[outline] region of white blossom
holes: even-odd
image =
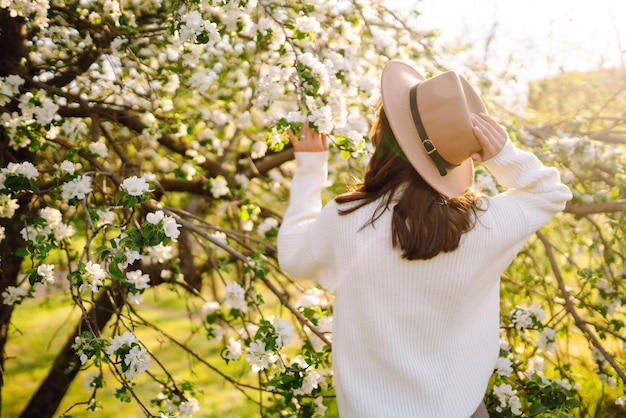
[[[234,177],[235,181],[240,185],[243,190],[245,190],[249,188],[250,180],[246,175],[241,173],[238,173],[234,175]]]
[[[127,379],[132,379],[136,377],[137,373],[143,372],[147,370],[151,363],[151,359],[145,347],[141,347],[137,344],[133,344],[128,353],[124,357],[124,362],[128,367],[124,373]]]
[[[296,306],[305,308],[318,307],[328,307],[330,304],[325,292],[321,289],[314,287],[304,291],[296,303]]]
[[[3,303],[7,305],[13,305],[21,302],[26,296],[28,292],[26,288],[13,286],[8,286],[2,293]]]
[[[210,314],[220,309],[220,305],[218,302],[214,301],[209,301],[211,302],[207,302],[202,306],[201,311],[202,317],[205,318]]]
[[[215,249],[220,248],[213,241],[223,246],[227,246],[228,244],[227,236],[224,232],[220,231],[216,231],[216,232],[209,234],[211,240],[209,244],[210,247]]]
[[[121,185],[122,188],[127,191],[128,194],[132,196],[142,196],[145,192],[150,192],[149,185],[143,177],[131,176],[123,181]]]
[[[200,69],[192,74],[189,79],[190,86],[199,93],[205,93],[215,82],[219,78],[216,72],[210,69]]]
[[[253,143],[251,150],[251,154],[250,154],[252,159],[257,159],[261,158],[265,156],[268,149],[268,144],[264,141],[257,141]]]
[[[177,240],[180,234],[179,228],[181,227],[172,216],[165,216],[164,221],[163,229],[166,236],[171,238],[173,242]]]
[[[475,180],[475,188],[489,195],[493,196],[498,194],[497,184],[493,176],[489,173],[480,171],[476,173]]]
[[[98,369],[91,370],[85,377],[83,382],[83,386],[86,392],[90,392],[94,387],[94,380],[99,376],[100,372]]]
[[[99,140],[95,142],[91,142],[88,146],[88,149],[94,154],[104,158],[108,156],[108,149],[106,144],[103,140]]]
[[[255,341],[251,342],[246,356],[246,360],[251,366],[253,372],[256,373],[269,367],[269,365],[275,363],[278,359],[278,357],[274,351],[270,350],[266,350],[264,341]]]
[[[124,262],[120,263],[121,268],[123,269],[128,267],[128,266],[141,259],[141,255],[139,251],[128,247],[125,247],[123,250],[125,258]]]
[[[16,74],[12,74],[6,77],[0,77],[0,106],[3,106],[9,102],[12,97],[16,96],[19,92],[19,89],[24,83],[26,81]]]
[[[146,289],[150,287],[149,283],[150,279],[148,274],[144,274],[141,270],[131,271],[126,273],[126,281],[133,285],[137,289]]]
[[[51,99],[46,95],[45,91],[41,90],[39,92],[39,99],[40,105],[35,104],[32,100],[35,95],[31,92],[27,92],[21,96],[19,107],[25,117],[30,117],[36,120],[40,125],[44,126],[49,124],[54,120],[59,118],[58,114],[59,106]]]
[[[26,161],[19,163],[9,163],[5,169],[7,174],[14,174],[24,176],[30,180],[34,180],[39,176],[39,172],[37,168],[31,163]]]
[[[199,402],[194,398],[190,397],[185,401],[181,402],[179,406],[179,412],[181,416],[192,416],[192,415],[200,410]]]
[[[552,352],[556,349],[556,345],[555,340],[556,336],[556,332],[553,328],[545,327],[541,333],[539,339],[537,343],[538,347],[548,352]]]
[[[294,395],[311,395],[312,391],[318,388],[320,384],[324,383],[326,378],[324,372],[313,369],[306,374],[303,380],[302,386],[294,391]]]
[[[134,292],[132,291],[127,293],[127,297],[129,302],[133,304],[138,305],[142,303],[143,301],[143,295],[137,291],[138,292]]]
[[[511,312],[512,316],[512,320],[514,324],[516,329],[521,330],[525,329],[533,325],[534,321],[540,322],[544,320],[546,316],[545,311],[539,307],[533,302],[530,306],[518,306],[513,310]]]
[[[528,375],[532,376],[533,373],[539,372],[543,370],[545,366],[543,357],[535,355],[535,356],[530,357],[527,361],[527,371]]]
[[[300,16],[296,18],[295,23],[298,28],[301,32],[312,33],[318,33],[321,29],[320,23],[314,17],[304,16]]]
[[[55,266],[52,264],[41,264],[37,269],[37,274],[43,279],[44,283],[54,283],[54,270]]]
[[[174,258],[174,248],[170,245],[157,244],[157,245],[146,248],[147,253],[147,257],[148,257],[154,262],[159,263],[163,263]]]
[[[313,418],[317,417],[321,417],[325,416],[325,415],[327,408],[323,403],[323,399],[324,400],[322,396],[319,396],[315,398],[314,403],[316,407],[313,416]]]
[[[274,218],[268,217],[270,218],[265,218],[257,227],[257,231],[259,235],[263,236],[272,229],[278,227],[278,220]]]
[[[79,286],[79,291],[89,290],[93,292],[97,292],[104,283],[103,281],[106,276],[106,272],[102,268],[100,264],[88,261],[85,266],[85,271],[82,277],[83,283]]]
[[[225,286],[225,290],[224,303],[230,306],[243,312],[246,312],[248,308],[247,303],[245,299],[245,290],[237,283],[231,283]]]
[[[496,368],[495,366],[496,373],[502,376],[510,376],[513,372],[512,363],[510,359],[502,357],[499,357],[496,362]]]
[[[222,176],[218,176],[215,178],[211,179],[211,192],[214,198],[216,199],[229,194],[229,190],[227,180]]]
[[[115,213],[106,207],[105,209],[99,209],[97,210],[97,214],[99,218],[97,222],[97,227],[101,227],[107,224],[112,224],[115,218]]]
[[[87,175],[82,175],[70,181],[63,184],[62,187],[62,198],[68,200],[76,198],[81,200],[85,199],[86,195],[92,192],[91,181],[92,183],[92,178]]]
[[[137,344],[140,342],[135,335],[129,331],[127,331],[122,335],[117,335],[112,338],[110,343],[106,351],[107,355],[112,355],[116,353],[119,349],[125,347],[129,347],[133,344]]]
[[[14,215],[16,210],[19,209],[19,205],[16,199],[11,199],[11,195],[0,195],[0,218],[12,218]]]
[[[67,173],[71,175],[74,174],[76,168],[75,167],[74,163],[68,160],[64,160],[60,165],[60,170]]]
[[[327,134],[332,132],[333,128],[333,118],[332,109],[328,106],[323,106],[314,110],[309,117],[309,121],[313,123],[317,128],[320,133]]]
[[[499,404],[496,408],[496,412],[502,412],[506,409],[510,409],[511,413],[515,415],[521,415],[521,402],[519,398],[516,394],[511,385],[504,383],[498,386],[494,386],[493,391],[494,395],[498,398]]]
[[[278,336],[277,337],[276,342],[279,346],[283,346],[289,343],[293,339],[294,335],[294,328],[291,322],[288,320],[281,319],[280,316],[277,316],[273,323],[273,326]]]
[[[243,350],[241,342],[230,337],[228,343],[226,347],[227,351],[225,358],[233,361],[237,360],[243,354]]]
[[[164,219],[165,215],[163,211],[159,210],[157,210],[157,211],[149,213],[146,216],[146,221],[152,224],[157,225],[160,221]]]
[[[180,166],[180,170],[184,173],[184,178],[187,180],[192,180],[195,175],[196,175],[197,171],[194,165],[190,163],[184,163]]]
[[[65,134],[70,140],[74,141],[80,138],[85,137],[88,133],[88,127],[84,120],[77,118],[68,118],[62,123],[61,128]]]

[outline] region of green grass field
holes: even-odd
[[[56,290],[47,295],[25,300],[23,304],[16,307],[11,324],[9,340],[6,349],[7,356],[2,397],[2,417],[11,418],[18,416],[44,377],[60,348],[74,331],[79,314],[77,309],[72,310],[71,303],[66,292]],[[251,418],[260,416],[259,408],[231,384],[163,336],[150,329],[143,327],[136,332],[154,354],[178,380],[185,379],[193,383],[197,391],[196,396],[202,408],[194,417],[211,418]],[[203,332],[191,328],[196,321],[190,321],[188,307],[184,298],[164,289],[152,289],[145,294],[140,312],[146,320],[157,324],[167,333],[200,355],[203,360],[235,377],[247,376],[253,378],[245,361],[241,359],[228,365],[222,360],[217,348],[207,340]],[[136,402],[124,403],[114,397],[115,390],[119,388],[114,379],[106,379],[109,385],[104,387],[98,396],[102,409],[95,412],[87,411],[84,402],[88,401],[90,394],[82,385],[87,371],[78,374],[55,416],[65,412],[73,417],[122,417],[129,418],[146,416]],[[615,418],[623,416],[623,410],[607,400],[619,395],[605,393],[612,390],[602,386],[593,372],[582,368],[575,373],[579,378],[583,400],[582,417]],[[137,381],[136,391],[144,400],[152,398],[161,391],[157,384],[141,374]],[[586,357],[585,342],[574,344],[571,340],[563,351],[574,357]],[[149,371],[158,375],[160,371],[153,360]],[[332,404],[327,413],[327,417],[337,417]],[[259,393],[252,391],[247,394],[257,399]]]
[[[72,334],[79,314],[78,310],[71,310],[68,296],[59,290],[48,295],[27,300],[16,308],[13,317],[8,344],[6,349],[8,358],[4,377],[5,381],[2,400],[2,416],[8,418],[18,416],[46,374],[51,363],[68,336]],[[259,417],[258,408],[252,402],[246,402],[243,395],[216,373],[212,372],[174,344],[151,330],[144,329],[137,332],[161,362],[167,365],[169,371],[179,379],[186,379],[194,383],[198,392],[196,396],[201,405],[201,410],[193,417]],[[215,367],[226,368],[224,362],[202,333],[193,333],[184,301],[171,292],[158,290],[146,293],[141,312],[145,319],[157,323],[169,334],[192,348]],[[78,405],[67,413],[74,417],[144,417],[143,411],[133,402],[124,404],[114,397],[117,387],[105,386],[98,397],[104,409],[94,412],[86,411],[86,405]],[[81,372],[74,381],[56,416],[60,415],[74,404],[88,401],[90,393],[82,386],[86,372]],[[137,379],[137,392],[146,399],[150,399],[160,392],[158,385],[145,377]],[[230,373],[244,365],[231,363]],[[159,374],[159,370],[153,362],[149,371]],[[112,385],[115,380],[107,379]]]

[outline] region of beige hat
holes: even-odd
[[[470,114],[486,112],[485,106],[477,93],[465,78],[455,72],[451,71],[426,79],[410,65],[398,60],[391,60],[386,65],[382,74],[381,88],[384,110],[395,137],[410,162],[419,174],[437,191],[447,197],[454,197],[462,194],[465,189],[472,186],[474,182],[473,164],[470,154],[480,151],[481,147],[474,135]]]

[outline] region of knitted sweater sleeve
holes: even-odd
[[[312,230],[322,209],[321,193],[327,178],[327,164],[328,152],[297,152],[295,155],[298,167],[292,181],[289,205],[284,215],[277,239],[278,259],[282,269],[294,277],[319,280],[324,274],[324,267],[315,260],[316,247],[324,243],[314,242]]]
[[[535,155],[529,152],[517,149],[509,139],[503,148],[497,155],[483,162],[502,186],[506,187],[507,191],[495,198],[514,199],[518,207],[523,213],[526,219],[527,234],[532,234],[544,225],[558,212],[564,209],[566,202],[573,197],[568,187],[561,182],[558,170],[553,167],[545,167]]]

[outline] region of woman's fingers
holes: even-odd
[[[479,115],[472,114],[471,116],[475,135],[481,147],[481,151],[472,155],[472,158],[477,161],[483,161],[491,158],[500,152],[506,141],[507,137],[507,133],[494,119],[483,113]]]
[[[295,152],[320,152],[328,150],[327,138],[325,134],[320,134],[310,127],[305,123],[301,129],[297,138],[291,130],[288,131],[289,137],[293,145]]]

